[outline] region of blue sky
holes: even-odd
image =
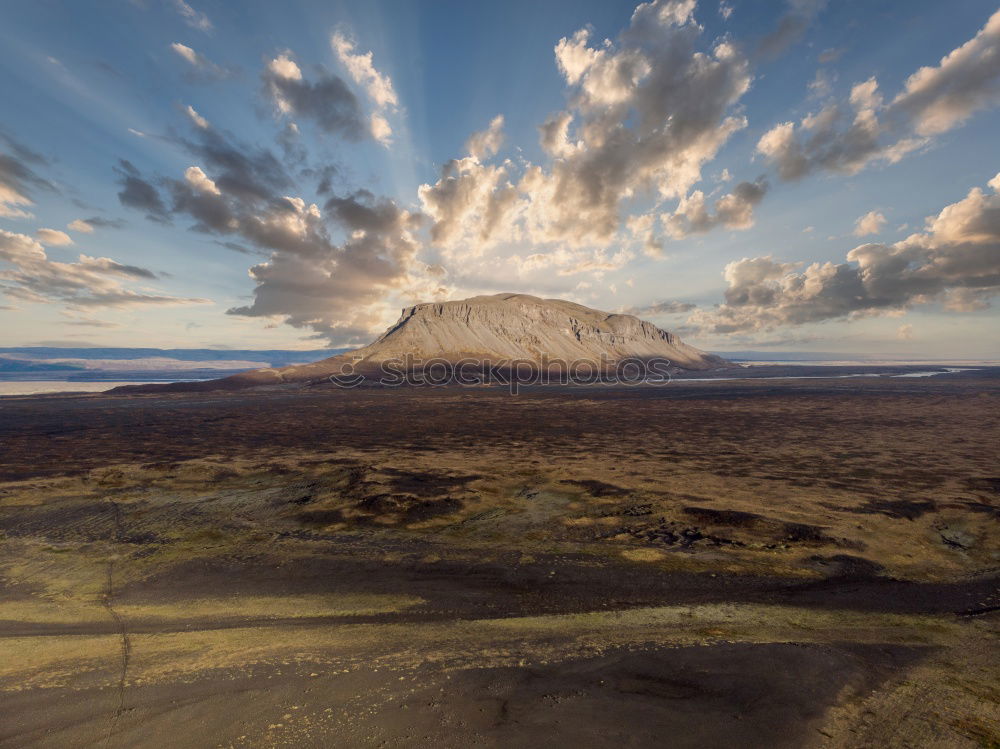
[[[633,2],[240,2],[163,0],[87,2],[40,0],[0,8],[0,315],[5,345],[84,344],[309,348],[366,342],[412,303],[512,290],[571,299],[597,308],[638,313],[706,348],[763,348],[966,357],[998,356],[997,313],[991,303],[1000,287],[1000,173],[1000,20],[995,3],[666,0],[638,6]],[[563,134],[545,141],[539,127],[562,117]]]

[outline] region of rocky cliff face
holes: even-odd
[[[376,372],[384,361],[407,360],[418,363],[439,358],[453,363],[471,359],[495,366],[509,361],[562,362],[568,365],[582,361],[613,364],[624,359],[669,359],[673,370],[706,370],[728,366],[728,362],[684,343],[675,335],[630,315],[607,313],[562,300],[547,300],[527,295],[508,293],[449,302],[421,304],[404,309],[399,320],[374,342],[362,348],[311,364],[255,370],[220,380],[202,383],[177,383],[167,386],[144,386],[119,388],[123,391],[238,389],[257,385],[323,381],[349,367],[360,372]]]

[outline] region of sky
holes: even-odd
[[[709,350],[765,349],[968,358],[1000,358],[1000,18],[996,1],[659,0],[639,5],[611,0],[286,2],[203,0],[38,0],[0,5],[0,346],[65,345],[311,349],[366,344],[413,304],[504,292],[528,293],[641,316]]]

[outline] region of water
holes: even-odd
[[[687,378],[673,378],[672,382],[678,383],[689,382],[698,382],[768,380],[832,379],[840,379],[874,377],[899,378],[930,377],[938,375],[964,371],[976,371],[980,368],[968,367],[960,368],[949,367],[938,370],[921,371],[902,374],[868,373],[861,373],[838,375],[801,375],[750,377]]]
[[[88,393],[103,392],[119,386],[128,385],[155,384],[150,382],[140,381],[112,381],[80,382],[35,380],[33,381],[20,381],[6,382],[0,381],[0,397],[9,396],[44,394],[51,393]]]

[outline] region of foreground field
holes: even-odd
[[[996,746],[1000,739],[998,626],[1000,379],[986,371],[930,379],[715,383],[649,388],[538,390],[513,398],[498,390],[321,390],[223,395],[9,399],[1,402],[0,601],[0,746],[610,746]]]

